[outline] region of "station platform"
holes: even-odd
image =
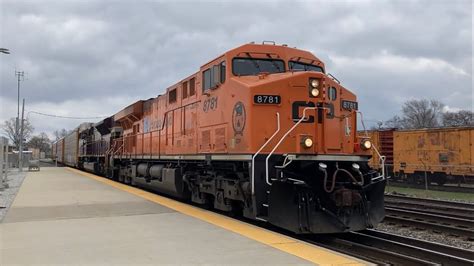
[[[274,264],[365,265],[369,263],[319,247],[225,216],[132,187],[115,182],[108,179],[66,167],[43,167],[40,172],[29,172],[12,206],[7,215],[0,225],[0,265],[25,264],[61,264],[114,264],[136,265],[141,264],[228,264],[251,265]]]

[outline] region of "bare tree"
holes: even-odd
[[[51,141],[46,133],[43,132],[36,136],[33,136],[28,143],[28,147],[32,148],[36,148],[46,153],[47,154],[50,152],[51,148]]]
[[[16,134],[15,126],[16,124],[16,118],[9,118],[11,119],[5,121],[3,126],[2,128],[4,132],[11,141],[13,142],[14,146],[18,146],[20,142],[20,138],[19,134]],[[23,138],[27,140],[28,139],[29,139],[34,130],[34,128],[30,122],[28,121],[30,120],[25,119],[24,121]]]
[[[446,126],[456,127],[459,126],[474,126],[474,113],[470,111],[465,110],[461,110],[457,112],[447,112],[443,114],[443,125]]]
[[[394,128],[401,129],[405,128],[405,124],[406,124],[405,120],[401,118],[397,115],[395,115],[395,116],[388,120],[384,122],[384,128]]]
[[[444,104],[439,101],[435,100],[429,101],[425,99],[420,100],[412,100],[405,102],[402,108],[403,118],[402,117],[403,123],[405,128],[410,128],[414,129],[421,128],[430,128],[439,126],[441,120]]]
[[[54,131],[55,141],[56,141],[66,136],[67,136],[68,133],[66,129],[62,128],[64,129]]]

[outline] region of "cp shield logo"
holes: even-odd
[[[239,101],[234,106],[232,118],[234,133],[236,135],[241,134],[239,135],[243,135],[243,131],[245,127],[246,119],[245,107],[243,103]]]

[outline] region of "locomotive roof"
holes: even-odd
[[[265,43],[263,44],[247,43],[227,51],[223,54],[216,57],[202,65],[201,68],[206,66],[215,60],[226,55],[230,57],[234,57],[243,56],[248,57],[248,54],[259,54],[263,57],[266,57],[268,55],[277,55],[282,59],[290,60],[292,59],[296,61],[303,60],[308,60],[313,61],[324,68],[324,63],[320,59],[310,52],[305,50],[298,49],[295,47],[289,47],[286,45],[267,44]]]

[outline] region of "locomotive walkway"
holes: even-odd
[[[162,264],[287,264],[362,265],[366,262],[319,247],[208,211],[150,193],[139,189],[123,185],[104,178],[67,168],[43,167],[41,172],[29,172],[10,210],[0,226],[0,265],[23,264],[107,264],[111,265]]]

